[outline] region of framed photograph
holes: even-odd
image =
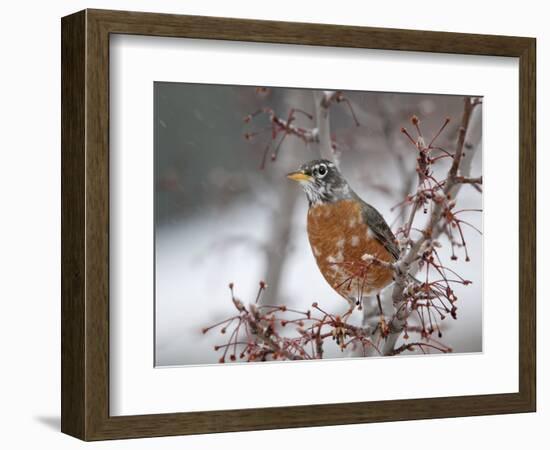
[[[434,418],[536,411],[535,263],[535,39],[527,38],[97,10],[87,10],[62,18],[62,431],[85,440],[96,440]]]

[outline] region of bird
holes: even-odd
[[[304,164],[296,171],[286,174],[289,179],[299,182],[306,194],[309,205],[307,216],[307,231],[309,242],[319,270],[328,284],[349,303],[351,311],[367,297],[377,296],[379,309],[381,309],[379,293],[393,282],[393,263],[398,260],[400,253],[395,236],[381,214],[371,205],[362,200],[351,188],[334,163],[325,159],[317,159]]]

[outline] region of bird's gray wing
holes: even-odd
[[[372,206],[357,197],[358,201],[361,203],[362,217],[365,222],[376,238],[394,257],[397,261],[400,253],[396,243],[396,239],[393,233],[381,214]]]

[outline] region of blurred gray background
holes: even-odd
[[[156,248],[155,325],[155,364],[159,366],[216,363],[220,355],[213,350],[213,345],[224,343],[228,337],[215,332],[203,335],[200,329],[234,314],[228,288],[230,282],[235,283],[236,296],[247,303],[254,300],[260,279],[269,284],[266,301],[306,310],[315,301],[333,313],[344,313],[348,304],[327,285],[318,270],[310,250],[306,232],[307,201],[300,187],[285,178],[285,174],[317,156],[317,148],[289,135],[281,146],[278,159],[272,163],[268,157],[264,169],[260,168],[265,147],[272,144],[268,116],[260,114],[247,124],[242,118],[264,107],[271,108],[284,119],[292,107],[314,114],[314,91],[305,89],[265,88],[157,82],[155,86],[155,241]],[[414,113],[420,118],[422,131],[428,141],[438,131],[447,116],[452,120],[437,142],[449,150],[453,150],[463,108],[463,96],[343,91],[360,123],[358,127],[345,101],[330,107],[331,134],[341,161],[341,170],[356,192],[380,211],[395,231],[401,223],[400,211],[391,209],[415,188],[415,150],[399,130],[404,126],[415,136],[410,120]],[[454,352],[478,352],[482,350],[482,237],[472,229],[464,228],[471,260],[465,263],[462,251],[458,250],[459,261],[451,261],[447,244],[441,254],[452,269],[473,282],[469,287],[458,286],[458,320],[445,319],[442,342],[452,347]],[[466,148],[476,150],[471,176],[481,175],[481,106],[472,117]],[[458,204],[463,208],[481,208],[482,196],[470,186],[464,186],[458,195]],[[482,214],[470,213],[462,217],[482,230]],[[328,346],[325,357],[350,357],[335,346]],[[316,125],[307,117],[298,113],[295,125],[310,128]],[[436,166],[442,175],[448,170],[449,163],[444,160]],[[245,133],[260,133],[246,140]],[[361,322],[359,315],[351,320]]]

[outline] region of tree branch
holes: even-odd
[[[329,160],[334,162],[338,165],[337,159],[332,147],[332,143],[330,133],[330,118],[329,109],[332,96],[336,93],[333,91],[313,91],[314,104],[315,110],[315,130],[321,158]]]
[[[405,243],[403,247],[410,246],[409,251],[404,251],[399,259],[395,264],[396,270],[395,282],[391,291],[392,301],[396,312],[389,325],[390,331],[383,344],[382,351],[384,355],[393,354],[396,342],[405,328],[407,320],[411,312],[405,293],[410,284],[414,282],[411,276],[411,266],[417,260],[422,249],[431,241],[436,240],[441,231],[441,227],[436,226],[442,217],[444,210],[455,197],[458,190],[455,186],[462,183],[458,175],[464,153],[465,140],[472,113],[478,102],[467,96],[464,101],[464,108],[458,137],[453,157],[453,161],[443,185],[443,195],[440,194],[436,200],[428,221],[419,238],[414,243],[407,234],[406,238],[409,243]]]

